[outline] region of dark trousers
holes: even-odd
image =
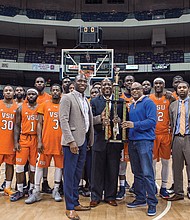
[[[64,171],[63,169],[64,175],[64,193],[66,205],[66,209],[69,210],[74,210],[74,207],[79,205],[79,196],[78,189],[79,183],[81,178],[86,156],[87,143],[86,139],[84,143],[82,146],[79,146],[79,154],[74,154],[71,152],[69,147],[67,147],[63,146],[64,158]]]
[[[86,159],[84,169],[84,178],[83,178],[86,182],[86,188],[87,186],[90,190],[91,184],[91,175],[92,159],[92,149],[91,149],[87,151],[86,155]]]
[[[98,151],[92,150],[92,163],[91,184],[91,200],[96,201],[101,201],[102,199],[103,189],[104,191],[104,200],[106,201],[115,200],[116,198],[117,188],[119,169],[119,165],[121,152],[121,148],[116,145],[108,143],[105,150],[103,151]]]
[[[175,194],[184,194],[183,185],[183,175],[184,163],[186,166],[187,175],[188,179],[188,182],[190,182],[190,135],[187,135],[184,137],[175,136],[173,141],[172,150],[172,159],[173,165],[172,163],[174,174],[174,188]]]

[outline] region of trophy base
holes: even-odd
[[[124,141],[120,140],[108,140],[109,143],[122,143]]]

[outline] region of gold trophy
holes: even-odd
[[[110,99],[106,100],[106,118],[109,119],[110,117],[110,102],[112,102],[114,110],[113,108],[114,115],[113,118],[113,129],[111,133],[110,129],[111,129],[110,125],[107,125],[105,128],[105,140],[107,140],[110,142],[121,143],[126,140],[126,129],[122,129],[122,138],[121,140],[117,139],[117,135],[119,134],[119,129],[118,118],[117,107],[119,100],[119,68],[116,68],[115,71],[115,81],[113,85],[114,87],[113,92],[114,90],[114,97],[113,101],[109,100]],[[126,121],[126,103],[124,100],[123,105],[123,121]],[[113,135],[113,139],[110,139],[111,135],[109,134],[112,133]]]

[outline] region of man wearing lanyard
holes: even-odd
[[[177,100],[170,105],[170,115],[171,127],[173,131],[172,153],[172,157],[174,176],[174,190],[175,194],[170,198],[169,197],[168,201],[184,200],[183,179],[183,175],[184,161],[186,165],[186,170],[188,174],[188,178],[190,175],[190,147],[189,149],[190,143],[190,131],[189,127],[190,123],[189,119],[190,100],[188,96],[189,87],[189,83],[183,81],[178,84],[177,89],[177,93],[179,97],[179,100]],[[190,192],[190,179],[188,179],[188,187],[187,192]]]
[[[88,101],[84,95],[84,92],[87,86],[87,78],[83,75],[77,75],[75,79],[75,90],[72,92],[63,96],[60,103],[59,116],[60,124],[62,131],[62,138],[61,143],[63,147],[64,157],[64,187],[66,207],[66,214],[68,218],[77,220],[80,219],[76,211],[82,211],[89,210],[91,207],[83,206],[79,203],[79,197],[78,188],[79,182],[82,176],[82,173],[86,156],[87,146],[91,147],[93,144],[94,136],[93,123],[93,119],[91,109]]]

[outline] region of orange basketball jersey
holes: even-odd
[[[177,101],[179,98],[175,90],[172,94]]]
[[[22,121],[21,134],[25,134],[36,135],[37,133],[37,122],[38,118],[37,113],[38,105],[33,109],[32,109],[28,107],[28,103],[23,103],[22,108],[21,115],[22,113]]]
[[[40,104],[48,100],[51,100],[51,97],[48,93],[44,92],[43,94],[38,96],[37,101],[38,104]]]
[[[131,96],[132,97],[127,97],[123,92],[120,97],[121,98],[125,100],[126,102],[126,106],[128,109],[129,112],[130,106],[133,102],[133,97]]]
[[[170,131],[169,124],[170,126],[169,111],[169,107],[170,103],[168,99],[165,98],[165,96],[162,96],[162,97],[158,99],[154,94],[150,94],[149,98],[154,102],[157,107],[157,121],[155,133],[158,134],[168,134]]]
[[[14,131],[14,127],[16,111],[17,107],[18,107],[15,101],[13,101],[13,103],[11,107],[9,108],[6,106],[3,100],[0,100],[0,154],[14,154],[14,150],[13,152],[14,146],[14,137],[13,139]]]
[[[42,136],[42,140],[44,148],[44,154],[55,154],[60,155],[62,150],[61,143],[61,138],[62,132],[59,123],[58,116],[59,104],[57,104],[51,103],[53,102],[49,100],[41,104],[38,109],[38,113],[43,115],[44,116],[43,127]]]

